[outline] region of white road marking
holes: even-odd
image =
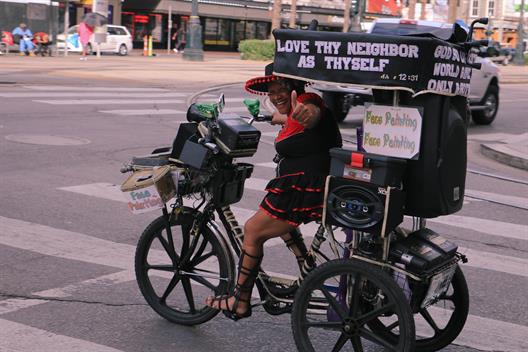
[[[86,288],[93,285],[106,286],[117,284],[134,280],[135,276],[132,270],[125,270],[91,279],[61,287],[31,293],[32,296],[39,296],[44,299],[11,298],[1,301],[0,306],[0,315],[20,310],[26,308],[46,303],[48,302],[47,298],[65,298],[82,291]]]
[[[520,276],[528,277],[528,259],[500,255],[493,253],[464,248],[459,248],[460,252],[467,254],[469,262],[465,265],[482,269],[497,271]],[[118,186],[107,183],[96,183],[92,184],[58,188],[58,189],[115,201],[126,202]],[[313,237],[317,228],[317,224],[313,223],[306,225],[306,230],[301,229],[305,237]],[[512,228],[508,227],[504,230],[499,226],[504,223],[499,223],[492,227],[498,230],[496,233],[487,232],[488,234],[504,238],[503,233]],[[243,210],[239,220],[239,224],[243,224],[254,212],[254,210]],[[264,184],[264,179],[246,188],[255,189],[259,187],[258,183]],[[467,222],[472,221],[477,223],[483,219],[475,218],[468,218]],[[268,247],[274,245],[283,240],[278,239],[273,242],[267,243]],[[235,207],[231,207],[237,216],[241,208]],[[450,225],[456,226],[455,222]]]
[[[110,105],[110,104],[114,105],[118,104],[129,105],[142,105],[163,104],[180,104],[185,102],[183,100],[167,99],[150,99],[146,100],[142,99],[72,99],[68,100],[32,100],[36,102],[54,105]]]
[[[142,110],[103,110],[98,112],[104,113],[125,116],[158,115],[165,115],[184,114],[185,112],[180,110],[168,109],[144,109]]]
[[[93,97],[99,97],[106,98],[110,97],[115,98],[156,98],[160,99],[163,98],[184,97],[189,94],[174,92],[176,93],[168,92],[151,93],[143,92],[110,92],[106,91],[102,92],[57,92],[53,91],[51,92],[8,92],[4,93],[0,92],[0,97],[9,98],[62,98],[75,97],[82,99]]]
[[[44,352],[71,351],[87,351],[110,352],[120,352],[120,350],[85,340],[78,339],[62,335],[55,334],[45,330],[40,329],[3,319],[0,319],[0,340],[2,344],[0,347],[0,351],[19,352],[35,351]]]
[[[88,86],[84,87],[74,86],[61,86],[45,85],[40,86],[24,86],[24,88],[32,90],[43,91],[93,91],[100,92],[104,91],[109,92],[169,92],[169,90],[161,88],[151,88],[147,87],[141,88],[114,87],[98,87]]]
[[[498,324],[496,320],[473,315],[469,315],[461,333],[453,343],[458,345],[467,346],[483,351],[497,351],[520,352],[526,352],[528,346],[525,339],[528,335],[528,327],[516,324],[505,322]],[[445,314],[444,310],[439,308],[431,307],[428,310],[436,321]],[[416,327],[417,335],[422,331],[431,331],[431,329],[427,330],[424,329],[426,323],[423,319],[419,319]],[[424,336],[431,336],[430,334]]]
[[[115,267],[131,271],[133,263],[134,246],[94,238],[86,235],[19,220],[0,217],[0,244],[53,256]],[[456,343],[466,346],[485,350],[520,351],[525,352],[524,345],[528,327],[521,325],[470,315],[463,331]],[[10,350],[19,351],[32,350],[36,345],[41,346],[39,342],[41,330],[37,331],[32,330],[24,335],[25,329],[33,329],[20,324],[15,325],[0,319],[0,338],[3,342],[3,347],[8,346]],[[61,345],[65,343],[81,342],[77,340],[63,342],[58,335],[52,335],[49,351],[66,350],[77,350],[71,346]],[[517,270],[528,267],[528,260],[518,258]],[[32,343],[33,347],[28,349],[26,345],[18,345],[27,341],[20,342],[20,336],[26,336]],[[89,350],[106,351],[103,347],[93,345],[81,350]],[[126,274],[121,272],[108,276],[123,276],[123,280],[127,279]],[[479,257],[483,252],[472,251],[472,258]],[[66,294],[72,288],[64,288],[55,292],[59,295],[65,290]],[[482,265],[489,268],[490,264],[485,257]],[[39,351],[48,351],[47,345],[43,344]],[[5,340],[10,344],[6,346]]]
[[[492,220],[478,218],[453,215],[441,217],[438,218],[427,219],[427,222],[442,224],[475,231],[495,236],[524,240],[528,240],[528,226],[503,222]]]
[[[472,198],[477,198],[483,200],[485,200],[502,204],[511,205],[520,208],[528,210],[528,197],[519,197],[487,192],[480,191],[474,190],[466,190],[465,193],[466,196]]]

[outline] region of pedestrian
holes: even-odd
[[[181,26],[177,33],[178,35],[177,41],[178,43],[177,48],[177,52],[183,52],[186,45],[186,32],[184,27],[182,26]]]
[[[34,51],[35,47],[32,41],[33,37],[32,31],[29,29],[25,23],[20,23],[19,26],[14,29],[12,33],[14,37],[18,39],[19,49],[20,55],[22,56],[26,55],[35,56]]]
[[[79,40],[82,47],[82,51],[80,60],[82,61],[86,61],[87,59],[87,55],[89,44],[90,39],[94,31],[92,27],[88,25],[84,22],[81,22],[78,27],[78,30]]]
[[[172,39],[174,42],[174,47],[173,51],[176,53],[181,52],[183,52],[184,49],[186,44],[186,34],[185,30],[183,26],[182,26],[173,34]]]

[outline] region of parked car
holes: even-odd
[[[100,44],[100,51],[103,53],[112,53],[124,56],[128,54],[133,47],[131,34],[125,26],[107,25],[107,33],[106,42]],[[69,52],[81,52],[82,48],[78,40],[77,25],[68,28],[66,40],[67,46]],[[88,54],[95,52],[97,47],[92,34],[92,36],[88,45]],[[63,34],[58,35],[58,42],[57,46],[59,50],[64,50],[64,43],[65,35]]]
[[[498,64],[507,65],[512,61],[515,53],[515,49],[511,48],[502,47],[499,42],[493,41],[489,43],[488,47],[481,47],[478,56],[488,58],[493,62]]]
[[[492,123],[496,116],[499,106],[499,91],[498,68],[489,58],[477,57],[476,61],[482,64],[481,70],[473,69],[470,85],[469,102],[473,120],[476,124],[487,125]],[[334,86],[318,84],[313,87],[322,92],[325,103],[334,113],[335,118],[340,122],[345,119],[351,106],[361,105],[365,102],[372,100],[372,93],[370,89],[358,87],[342,86]],[[440,37],[448,38],[452,27],[451,24],[430,21],[391,19],[387,18],[374,21],[368,32],[381,35],[404,35],[422,33],[432,33]]]

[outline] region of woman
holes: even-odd
[[[245,88],[248,92],[256,94],[267,94],[271,102],[277,109],[272,122],[284,124],[275,141],[276,150],[278,155],[277,177],[270,181],[266,188],[267,194],[260,205],[259,210],[245,223],[242,251],[239,264],[239,272],[235,289],[231,296],[208,297],[205,303],[213,308],[223,310],[231,318],[235,320],[251,316],[250,298],[252,290],[262,259],[264,242],[275,237],[282,237],[298,256],[300,243],[297,239],[289,237],[301,223],[307,223],[321,218],[325,178],[328,174],[330,162],[329,149],[341,146],[341,137],[336,121],[317,94],[304,92],[304,82],[283,78],[273,75],[273,67],[271,63],[265,68],[266,76],[252,79],[246,82]]]
[[[89,26],[84,22],[81,22],[78,27],[78,30],[79,40],[82,47],[82,55],[80,59],[82,61],[86,61],[87,59],[86,54],[87,56],[88,47],[91,35],[93,34],[93,28]]]

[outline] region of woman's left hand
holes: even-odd
[[[297,93],[294,91],[292,91],[291,96],[291,102],[292,118],[299,122],[303,127],[307,128],[311,128],[315,126],[319,121],[321,117],[321,112],[320,108],[315,105],[311,103],[299,103],[297,100]]]

